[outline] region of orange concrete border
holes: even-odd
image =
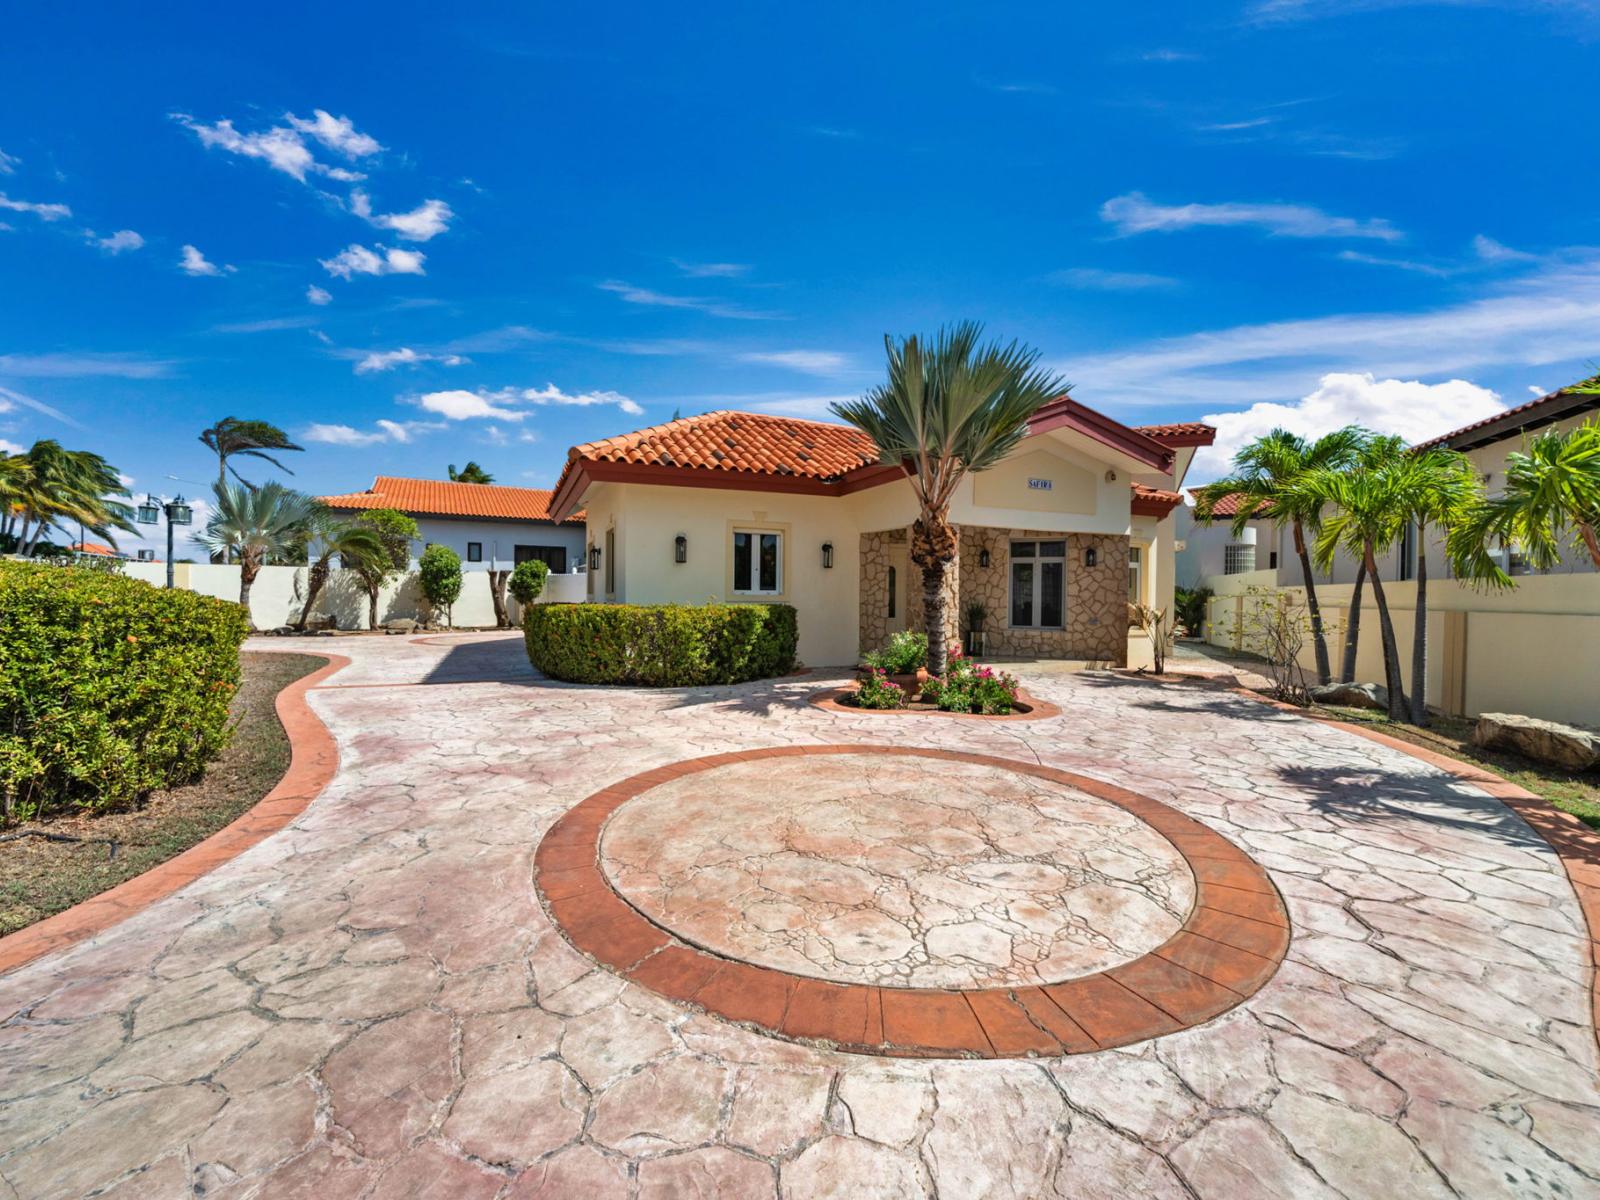
[[[948,717],[987,721],[1028,721],[1048,719],[1062,715],[1058,705],[1038,699],[1023,689],[1018,689],[1017,700],[1020,710],[1005,714],[968,713],[921,709],[868,709],[842,703],[843,698],[858,691],[860,684],[851,684],[814,693],[807,699],[811,705],[828,711],[852,715],[882,715],[906,717]]]
[[[1214,677],[1184,674],[1185,679],[1200,679],[1272,708],[1345,731],[1409,755],[1482,790],[1516,812],[1550,846],[1560,862],[1577,897],[1587,927],[1592,1004],[1591,1030],[1600,1044],[1600,834],[1571,814],[1554,807],[1547,800],[1485,769],[1375,729],[1288,704],[1244,687],[1226,684]]]
[[[336,743],[306,702],[306,692],[351,662],[340,654],[295,650],[328,660],[327,665],[289,684],[278,693],[274,706],[290,743],[292,760],[285,774],[263,799],[228,825],[174,857],[81,903],[0,939],[0,975],[45,955],[85,941],[175,892],[285,827],[303,812],[334,776],[340,762]]]
[[[664,996],[778,1038],[891,1057],[1007,1058],[1092,1052],[1168,1034],[1211,1020],[1242,1002],[1273,976],[1288,949],[1290,932],[1287,908],[1264,870],[1231,841],[1165,804],[1098,780],[1041,765],[949,750],[857,744],[789,746],[714,755],[656,768],[612,785],[579,802],[548,829],[535,854],[534,886],[551,921],[576,948],[603,966]],[[615,890],[599,865],[599,842],[606,820],[629,800],[667,781],[733,763],[801,755],[900,755],[984,765],[1027,774],[1075,788],[1130,811],[1166,838],[1184,857],[1196,879],[1196,903],[1180,931],[1144,957],[1101,972],[1050,985],[960,990],[918,989],[840,984],[750,964],[692,946],[646,917]]]

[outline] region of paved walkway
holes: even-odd
[[[338,640],[355,662],[310,696],[341,745],[341,769],[323,796],[291,827],[107,933],[0,979],[0,1196],[439,1197],[777,1196],[1354,1197],[1600,1196],[1600,1088],[1581,912],[1555,855],[1505,806],[1391,749],[1218,692],[1093,676],[1030,675],[1028,687],[1063,710],[1049,721],[989,723],[828,713],[803,702],[829,675],[689,692],[625,692],[538,684],[513,638],[489,635],[420,645],[401,638]],[[1048,1059],[910,1061],[828,1051],[748,1031],[686,1008],[591,964],[552,929],[530,881],[535,846],[553,821],[596,790],[655,767],[738,749],[811,743],[923,745],[1041,764],[1129,788],[1206,824],[1248,852],[1283,893],[1295,933],[1285,962],[1262,989],[1214,1022],[1119,1049]],[[1163,847],[1131,829],[1126,903],[1075,924],[1058,905],[1041,903],[1032,938],[1013,931],[1004,885],[970,842],[947,847],[975,890],[951,895],[952,922],[922,899],[936,882],[904,862],[839,909],[902,916],[911,940],[800,938],[777,937],[787,917],[719,925],[684,886],[705,847],[652,878],[644,832],[663,819],[648,796],[604,850],[659,915],[733,951],[831,976],[861,971],[1067,974],[1142,950],[1187,885]],[[779,861],[796,821],[844,820],[859,843],[861,813],[833,773],[813,795],[802,779],[775,773],[726,783],[748,821],[707,810],[715,835],[763,838],[765,863],[746,862],[725,881],[735,898],[769,881],[814,920]],[[982,840],[1049,833],[1035,814],[1073,803],[1084,818],[1028,862],[1112,849],[1082,829],[1107,813],[1064,792],[1021,806],[1014,782],[962,778],[952,825]],[[864,839],[887,866],[905,846],[889,827]],[[953,796],[937,761],[929,760],[928,796]],[[908,800],[899,776],[873,786],[897,808]]]

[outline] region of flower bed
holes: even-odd
[[[951,656],[944,675],[918,680],[916,676],[890,676],[881,666],[867,665],[855,685],[827,690],[812,697],[811,703],[835,711],[965,716],[995,719],[1017,718],[1036,719],[1060,714],[1058,708],[1027,695],[1011,675],[979,664],[957,653]]]

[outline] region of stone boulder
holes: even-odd
[[[1509,750],[1538,761],[1546,762],[1574,771],[1585,771],[1600,766],[1600,731],[1582,728],[1515,714],[1485,713],[1479,716],[1473,735],[1473,743],[1481,747]]]
[[[1386,710],[1388,706],[1388,695],[1385,687],[1372,683],[1337,682],[1313,687],[1309,691],[1310,698],[1318,704]]]
[[[416,620],[408,618],[401,618],[387,621],[384,626],[388,634],[408,634],[416,632],[420,626]]]

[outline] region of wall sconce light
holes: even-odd
[[[1097,566],[1097,550],[1093,547],[1087,547],[1084,553],[1084,566],[1091,568]]]
[[[830,569],[833,567],[834,551],[833,543],[829,542],[824,542],[821,547],[822,565],[824,569]]]
[[[674,561],[678,564],[684,564],[687,560],[687,539],[685,535],[680,534],[675,537],[674,546]]]
[[[1114,469],[1108,469],[1106,473],[1105,478],[1107,483],[1115,483],[1117,479],[1117,475]]]
[[[979,566],[986,569],[990,566],[991,560],[990,552],[987,547],[981,548],[978,558],[979,560]]]
[[[590,570],[596,572],[600,569],[601,555],[601,548],[597,545],[591,545],[589,552],[589,564]]]

